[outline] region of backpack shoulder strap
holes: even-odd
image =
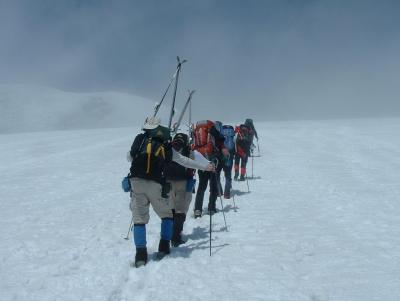
[[[134,157],[134,159],[138,157],[140,153],[146,139],[146,135],[143,133],[137,135],[131,147],[130,154],[133,159]]]

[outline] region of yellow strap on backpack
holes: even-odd
[[[152,148],[152,142],[151,138],[150,138],[146,147],[147,161],[147,166],[146,173],[148,174],[150,171],[151,152]]]
[[[151,138],[150,138],[146,148],[147,160],[147,167],[146,172],[147,174],[150,173],[151,162],[151,158],[152,144]],[[155,153],[155,155],[156,157],[160,155],[161,152],[161,156],[165,159],[165,152],[164,147],[162,144],[157,150]]]
[[[155,156],[159,156],[159,155],[161,151],[161,155],[165,160],[165,152],[164,147],[162,144],[158,149],[155,154]]]

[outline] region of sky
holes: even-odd
[[[400,116],[400,1],[263,1],[249,0],[155,1],[29,0],[0,0],[0,84],[28,84],[43,85],[74,92],[115,91],[134,94],[156,101],[160,99],[176,67],[176,55],[189,61],[182,67],[177,102],[183,103],[189,89],[194,89],[193,105],[197,118],[224,119],[243,119],[251,117],[257,120],[312,119],[382,116]]]

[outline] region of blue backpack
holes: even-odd
[[[235,132],[233,127],[229,125],[224,125],[221,130],[221,132],[225,139],[224,144],[226,148],[230,151],[232,151],[235,147],[235,146],[234,140]]]

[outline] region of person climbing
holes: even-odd
[[[247,119],[246,119],[244,124],[252,130],[251,140],[251,144],[250,153],[252,155],[255,148],[254,141],[254,136],[256,139],[258,144],[258,135],[256,130],[254,126],[253,120],[249,118]]]
[[[217,183],[218,187],[217,194],[218,197],[222,196],[223,192],[222,186],[221,183],[221,173],[223,169],[225,161],[228,159],[223,156],[220,156],[220,160],[218,162],[215,175],[216,175],[217,179]],[[221,135],[222,133],[222,129],[223,125],[221,121],[214,121],[214,126]],[[225,146],[225,142],[224,140],[224,144]]]
[[[175,162],[170,162],[167,166],[165,172],[167,181],[171,184],[170,198],[173,210],[173,232],[171,242],[172,246],[176,247],[186,242],[182,238],[182,232],[187,213],[192,199],[192,194],[194,189],[195,181],[194,177],[195,169],[185,167]],[[172,146],[174,150],[186,157],[190,157],[191,159],[195,159],[194,152],[191,150],[189,142],[189,136],[183,133],[177,133],[172,140]]]
[[[223,194],[225,199],[230,199],[231,195],[232,181],[232,172],[233,162],[235,154],[235,131],[233,126],[229,125],[222,125],[221,132],[224,137],[224,144],[225,148],[229,151],[229,156],[224,159],[223,164],[223,168],[225,179],[225,185]]]
[[[194,143],[191,148],[198,151],[205,157],[212,162],[216,162],[217,168],[216,173],[198,170],[199,179],[199,183],[195,200],[194,217],[198,218],[202,216],[204,194],[209,181],[210,183],[210,191],[208,209],[209,214],[213,214],[216,213],[216,200],[218,196],[218,183],[217,174],[222,168],[223,158],[229,156],[229,152],[224,145],[224,137],[216,128],[213,121],[208,120],[198,121],[195,126],[193,131]]]
[[[244,181],[246,176],[246,165],[251,151],[251,147],[253,142],[253,138],[255,134],[253,128],[251,119],[246,119],[245,123],[235,127],[236,137],[236,141],[235,146],[236,150],[235,159],[234,169],[235,171],[234,180]],[[239,162],[240,164],[240,179],[239,176]]]
[[[134,225],[132,228],[134,243],[136,248],[135,263],[135,267],[139,267],[146,264],[148,260],[146,233],[146,225],[149,221],[149,206],[151,205],[155,212],[161,219],[161,236],[156,257],[157,259],[161,259],[166,255],[170,253],[170,241],[172,237],[173,227],[173,216],[169,201],[168,194],[170,190],[170,184],[166,181],[165,174],[165,165],[173,161],[188,168],[204,169],[202,170],[215,171],[214,165],[208,161],[200,163],[183,156],[173,149],[170,139],[170,132],[169,128],[161,126],[161,120],[155,117],[148,117],[142,129],[145,131],[136,136],[128,154],[128,159],[131,163],[130,174],[129,178],[132,189],[130,207],[133,217]]]

